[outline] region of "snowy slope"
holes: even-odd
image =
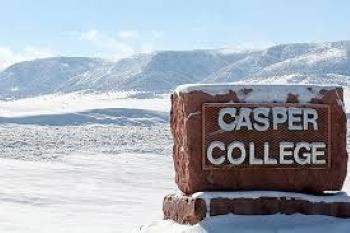
[[[75,92],[67,94],[54,94],[9,101],[0,101],[0,124],[21,124],[36,125],[67,126],[75,126],[91,124],[120,125],[148,126],[160,123],[169,123],[170,102],[169,95],[163,95],[151,96],[140,93],[128,92],[110,92],[98,94],[94,93],[89,93]],[[139,98],[140,94],[142,98]]]
[[[147,110],[128,108],[109,108],[105,109],[94,109],[86,111],[80,112],[69,113],[61,114],[49,114],[32,116],[18,117],[0,117],[0,124],[16,124],[39,125],[62,126],[77,126],[90,124],[119,125],[148,126],[160,123],[169,123],[169,118],[168,113]]]
[[[170,112],[170,95],[142,96],[142,98],[138,98],[138,94],[131,92],[108,92],[99,94],[91,93],[73,92],[75,93],[44,95],[36,97],[9,101],[0,101],[0,117],[16,117],[31,116],[49,114],[59,114],[79,112],[95,109],[118,108],[129,108],[165,112]]]
[[[0,98],[4,99],[9,98],[13,99],[15,98],[30,97],[45,94],[64,92],[63,93],[85,90],[101,91],[122,90],[138,90],[158,92],[167,92],[180,84],[192,82],[199,82],[205,77],[232,62],[240,59],[249,54],[253,54],[256,52],[240,52],[229,54],[213,50],[199,50],[195,51],[181,51],[175,52],[169,51],[157,52],[149,54],[139,54],[132,57],[120,60],[116,62],[111,62],[100,59],[86,58],[72,58],[62,57],[42,59],[15,64],[4,71],[0,73]]]
[[[0,94],[1,98],[18,98],[54,93],[64,88],[66,82],[68,84],[70,79],[78,75],[81,75],[94,69],[102,69],[106,64],[106,62],[100,59],[90,58],[59,57],[57,58],[53,58],[39,59],[37,60],[18,63],[12,66],[0,73]]]

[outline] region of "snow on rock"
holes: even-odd
[[[199,192],[192,194],[192,198],[199,198],[204,199],[209,204],[211,199],[220,198],[234,199],[237,198],[249,198],[256,199],[262,197],[274,197],[278,198],[283,197],[292,198],[298,200],[304,200],[312,202],[323,202],[327,203],[334,202],[350,202],[350,198],[346,192],[332,192],[324,193],[327,195],[313,195],[301,193],[289,192],[267,191],[238,191],[234,192]]]
[[[248,85],[226,84],[188,84],[186,85],[182,85],[176,88],[175,91],[176,94],[184,93],[188,93],[196,91],[200,91],[212,95],[222,95],[227,94],[231,91],[238,93],[238,98],[243,101],[248,102],[278,102],[285,101],[287,98],[289,93],[292,93],[298,96],[299,101],[305,103],[309,101],[314,98],[319,98],[323,95],[319,92],[322,90],[331,90],[335,89],[341,86],[333,85],[334,86],[326,85]],[[244,90],[252,90],[249,92],[245,94]]]

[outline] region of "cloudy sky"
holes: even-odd
[[[300,42],[313,42],[343,40],[350,39],[350,1],[344,0],[292,0],[288,1],[276,0],[178,0],[174,1],[148,0],[123,0],[14,0],[0,0],[0,69],[16,62],[50,56],[98,56],[116,59],[140,52],[147,52],[157,50],[182,50],[206,48],[215,48],[264,47],[279,43]]]

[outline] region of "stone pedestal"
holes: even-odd
[[[345,192],[330,193],[326,193],[320,196],[297,193],[262,191],[248,191],[246,192],[201,192],[190,195],[180,194],[173,194],[167,195],[164,199],[163,205],[164,219],[170,219],[182,224],[195,224],[201,221],[207,217],[231,214],[240,215],[261,215],[284,214],[288,215],[293,214],[318,215],[324,215],[345,218],[350,218],[350,198]]]
[[[346,138],[347,120],[344,105],[342,88],[337,86],[293,85],[243,85],[221,84],[195,84],[179,86],[172,95],[171,120],[171,128],[174,141],[173,154],[176,183],[183,194],[172,194],[165,197],[163,205],[164,218],[184,224],[195,224],[208,217],[231,214],[238,215],[260,215],[287,214],[324,215],[345,218],[350,218],[350,197],[341,191],[347,172],[348,155],[346,148]]]

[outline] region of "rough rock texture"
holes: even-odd
[[[164,219],[170,219],[182,224],[195,224],[207,217],[230,214],[243,215],[261,215],[284,214],[288,215],[292,214],[319,215],[324,215],[345,218],[350,218],[350,202],[342,201],[327,202],[327,197],[325,197],[325,201],[318,201],[306,200],[288,196],[274,197],[263,196],[255,198],[249,197],[224,198],[220,197],[205,200],[199,197],[169,195],[165,197],[163,205],[164,215]],[[206,204],[209,208],[204,208]]]
[[[198,199],[187,196],[181,196],[174,194],[170,194],[165,197],[163,203],[163,207],[164,219],[170,219],[182,224],[195,224],[200,221],[204,219],[207,211],[205,201],[202,199]]]
[[[272,190],[313,193],[317,193],[327,190],[341,190],[347,171],[346,130],[346,118],[343,101],[343,91],[341,87],[331,87],[298,85],[294,86],[262,86],[208,85],[194,85],[180,87],[172,94],[171,125],[174,143],[173,150],[174,165],[176,173],[176,182],[180,190],[187,194],[201,191],[222,190]],[[229,103],[303,103],[326,104],[330,106],[331,114],[331,167],[323,169],[269,169],[265,168],[247,169],[226,169],[206,170],[202,169],[202,104],[207,103]]]

